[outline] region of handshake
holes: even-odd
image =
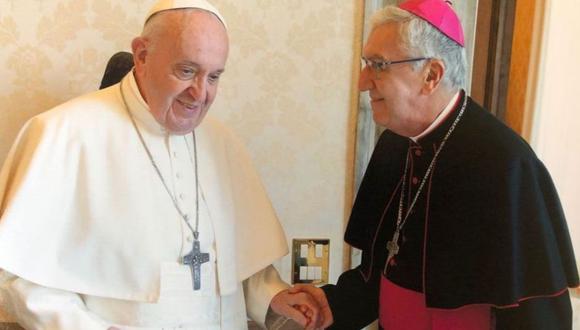
[[[270,320],[267,320],[268,329],[282,329],[283,325],[289,318],[305,329],[312,330],[324,329],[330,326],[333,322],[333,317],[325,294],[323,290],[311,285],[298,284],[293,287],[282,291],[273,297],[270,303],[270,307],[274,313],[285,317],[284,321],[277,320],[271,324],[268,324]]]

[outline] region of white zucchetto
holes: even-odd
[[[199,9],[207,11],[215,15],[222,23],[227,29],[227,25],[223,17],[215,7],[206,0],[159,0],[150,10],[147,15],[145,19],[145,23],[154,15],[160,12],[168,10],[181,9],[189,8],[194,9]]]

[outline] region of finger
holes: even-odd
[[[293,293],[304,292],[309,294],[313,296],[317,301],[320,305],[325,305],[329,304],[327,302],[326,295],[323,290],[315,286],[311,285],[300,284],[296,284],[295,286],[287,290],[289,293]]]
[[[313,325],[319,324],[320,307],[317,302],[317,301],[312,298],[309,294],[303,293],[293,294],[289,295],[289,299],[293,305],[305,305],[308,309],[306,316],[311,320]]]
[[[298,285],[295,285],[295,286],[288,288],[288,292],[292,294],[300,292],[300,287],[299,289]]]
[[[323,320],[321,320],[322,315],[319,312],[318,317],[319,317],[318,321],[314,320],[314,315],[313,311],[306,306],[304,305],[298,305],[294,307],[297,308],[302,314],[306,316],[309,321],[307,329],[311,327],[314,329],[317,329],[323,324]]]
[[[334,321],[331,309],[328,306],[322,310],[322,317],[323,321],[321,323],[320,327],[324,329],[329,327],[330,326],[334,323]]]
[[[303,305],[297,305],[299,306],[294,306],[295,308],[299,308],[298,309],[302,314],[307,315],[308,311],[309,313],[309,308],[307,306]]]
[[[296,284],[292,289],[288,291],[289,293],[293,291],[298,292],[303,292],[309,294],[313,297],[320,308],[320,311],[318,317],[318,326],[326,327],[330,326],[333,322],[333,318],[332,313],[330,309],[326,295],[323,290],[314,286],[305,284]]]
[[[297,323],[302,327],[305,328],[311,323],[312,323],[305,315],[298,310],[289,306],[283,306],[279,314],[284,315]]]
[[[295,305],[294,307],[296,308],[304,315],[308,318],[312,318],[313,314],[313,312],[308,306],[304,305]]]
[[[309,294],[312,290],[312,288],[316,288],[312,285],[308,284],[295,284],[294,286],[288,289],[288,292],[293,293],[304,292],[308,292]]]
[[[315,330],[316,326],[316,321],[315,321],[311,318],[306,318],[308,319],[308,323],[306,325],[304,329],[307,330]]]
[[[322,307],[320,310],[318,317],[318,322],[316,325],[316,329],[323,329],[329,327],[333,322],[332,312],[328,306],[326,307]]]
[[[297,311],[307,319],[314,325],[318,324],[320,321],[318,320],[319,312],[319,308],[317,303],[308,295],[303,293],[297,294],[289,294],[286,301],[287,305],[285,307],[289,306]]]

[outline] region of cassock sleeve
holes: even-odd
[[[25,280],[0,270],[2,276],[0,280],[0,301],[3,301],[2,307],[23,327],[28,330],[43,329],[76,330],[80,329],[87,330],[106,330],[111,326],[87,309],[82,299],[78,294],[66,291],[44,287]]]
[[[567,289],[564,293],[554,297],[542,297],[529,299],[519,303],[519,307],[499,309],[495,309],[495,316],[496,330],[509,330],[520,329],[533,330],[556,329],[572,329],[572,310],[569,292]]]
[[[244,292],[246,305],[248,316],[262,327],[265,328],[265,321],[267,312],[271,301],[274,296],[281,291],[286,289],[290,286],[281,279],[276,269],[271,265],[267,266],[267,267],[251,276],[243,282]]]
[[[334,323],[327,329],[344,330],[358,330],[363,328],[378,318],[378,298],[380,279],[380,270],[373,271],[370,279],[365,281],[362,271],[359,266],[357,268],[344,272],[339,278],[336,285],[327,285],[322,287],[325,293],[333,315]]]

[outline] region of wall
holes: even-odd
[[[580,3],[576,0],[552,0],[546,2],[546,14],[542,62],[536,102],[534,125],[532,132],[532,145],[549,170],[557,188],[565,211],[576,254],[576,262],[580,266],[580,205],[579,201],[580,191],[580,131],[578,127],[580,120],[580,106],[577,101],[578,91],[580,84],[580,68],[577,64],[580,54],[580,44],[577,37],[580,27],[577,15],[580,10]],[[575,324],[573,329],[580,330],[580,290],[576,289],[573,300]]]
[[[350,205],[349,185],[351,174],[353,112],[351,91],[354,64],[353,50],[360,1],[324,0],[265,1],[259,0],[213,0],[229,23],[232,47],[229,60],[212,113],[231,125],[247,143],[289,239],[296,237],[325,237],[331,239],[331,263],[330,280],[334,282],[342,270],[342,247],[343,223]],[[115,51],[128,50],[132,37],[140,32],[141,20],[153,0],[1,0],[0,8],[0,165],[4,160],[7,152],[19,129],[28,118],[68,99],[97,88],[107,60]],[[287,256],[278,266],[284,279],[289,280],[290,262]]]

